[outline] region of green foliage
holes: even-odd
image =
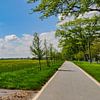
[[[61,14],[65,16],[67,16],[69,13],[73,15],[73,14],[77,16],[81,13],[83,14],[84,13],[90,11],[96,11],[100,12],[100,8],[99,10],[100,5],[100,1],[98,0],[28,0],[28,3],[33,3],[38,2],[36,7],[32,8],[32,11],[35,12],[41,12],[42,14],[41,18],[46,18],[50,16],[55,15]],[[90,6],[95,6],[93,5],[98,6],[98,8],[94,8]]]
[[[60,37],[60,45],[63,49],[62,48],[62,52],[66,52],[64,53],[66,57],[67,56],[66,58],[73,59],[71,60],[76,59],[74,55],[76,55],[80,52],[83,52],[84,53],[84,57],[87,52],[91,61],[92,54],[91,56],[91,48],[92,44],[95,39],[99,38],[100,32],[99,34],[100,30],[100,17],[95,16],[95,17],[88,19],[89,18],[81,19],[77,19],[73,21],[67,22],[65,24],[61,25],[61,29],[59,29],[56,31],[56,35]]]
[[[57,30],[56,33],[56,35],[60,37],[60,47],[62,47],[62,52],[64,57],[63,58],[71,59],[71,60],[75,59],[75,56],[73,56],[79,54],[79,52],[83,52],[84,53],[84,57],[85,59],[85,55],[89,55],[90,62],[92,59],[92,53],[91,49],[92,43],[96,38],[100,37],[100,15],[99,17],[95,16],[95,17],[88,19],[89,18],[83,19],[76,19],[73,21],[68,22],[61,26],[61,30]],[[80,14],[84,14],[86,12],[92,11],[96,11],[100,12],[100,4],[99,0],[28,0],[28,3],[33,3],[37,2],[37,6],[33,8],[32,9],[33,12],[40,12],[42,14],[40,18],[45,18],[49,17],[53,15],[58,16],[56,15],[60,14],[66,18],[69,14],[72,15],[76,16],[76,17],[80,15]]]
[[[48,67],[50,67],[49,55],[49,51],[47,46],[47,42],[45,38],[44,43],[44,50],[46,61]]]
[[[93,42],[91,47],[92,57],[92,58],[96,58],[94,59],[98,58],[99,61],[100,57],[99,55],[100,53],[100,38],[98,38],[94,41]]]
[[[51,63],[53,59],[53,45],[51,43],[49,49],[50,57]]]
[[[37,58],[38,58],[40,67],[40,71],[41,69],[41,62],[40,61],[44,55],[44,52],[42,48],[41,47],[41,41],[38,35],[38,33],[34,33],[33,43],[32,46],[30,46],[31,51],[33,56]]]
[[[40,70],[42,71],[38,70],[38,59],[37,61],[35,60],[0,60],[0,88],[11,89],[23,89],[27,90],[25,89],[32,90],[39,90],[45,83],[55,72],[60,66],[62,63],[62,61],[60,61],[54,64],[50,67],[47,67],[46,65],[46,61],[44,60],[41,61],[42,70]]]
[[[30,48],[32,52],[33,56],[38,57],[36,58],[42,59],[42,58],[44,54],[44,53],[41,47],[41,41],[38,35],[38,33],[34,33],[33,44]]]
[[[82,51],[78,52],[78,53],[74,55],[76,60],[81,61],[79,60],[84,60],[84,53]]]

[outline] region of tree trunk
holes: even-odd
[[[47,67],[50,67],[49,61],[47,56],[46,59]]]
[[[91,45],[89,40],[89,57],[90,63],[92,63],[92,59],[91,50]]]
[[[41,71],[41,60],[39,58],[39,63],[40,69]]]

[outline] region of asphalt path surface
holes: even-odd
[[[96,84],[96,82],[92,80],[81,70],[80,70],[78,66],[77,66],[71,62],[66,61],[57,72],[53,79],[52,79],[42,91],[39,95],[38,94],[36,100],[100,100],[100,85]]]

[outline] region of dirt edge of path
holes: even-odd
[[[28,91],[24,90],[26,91],[22,90],[15,90],[15,92],[11,93],[9,92],[14,90],[5,90],[4,89],[3,94],[5,93],[5,95],[1,95],[0,98],[0,100],[30,100],[36,95],[37,91]]]

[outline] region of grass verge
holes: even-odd
[[[33,90],[37,90],[41,89],[41,88],[56,71],[61,65],[62,63],[62,61],[57,62],[50,67],[48,67],[46,66],[46,62],[44,61],[42,61],[42,70],[40,71],[38,67],[38,63],[37,61],[33,61],[29,60],[30,61],[25,60],[17,61],[18,60],[14,61],[15,60],[9,61],[10,60],[6,61],[0,61],[0,88],[11,89],[18,89]]]
[[[88,62],[82,62],[74,61],[74,63],[84,70],[93,77],[99,82],[100,82],[100,64],[95,63],[91,63],[91,64]]]

